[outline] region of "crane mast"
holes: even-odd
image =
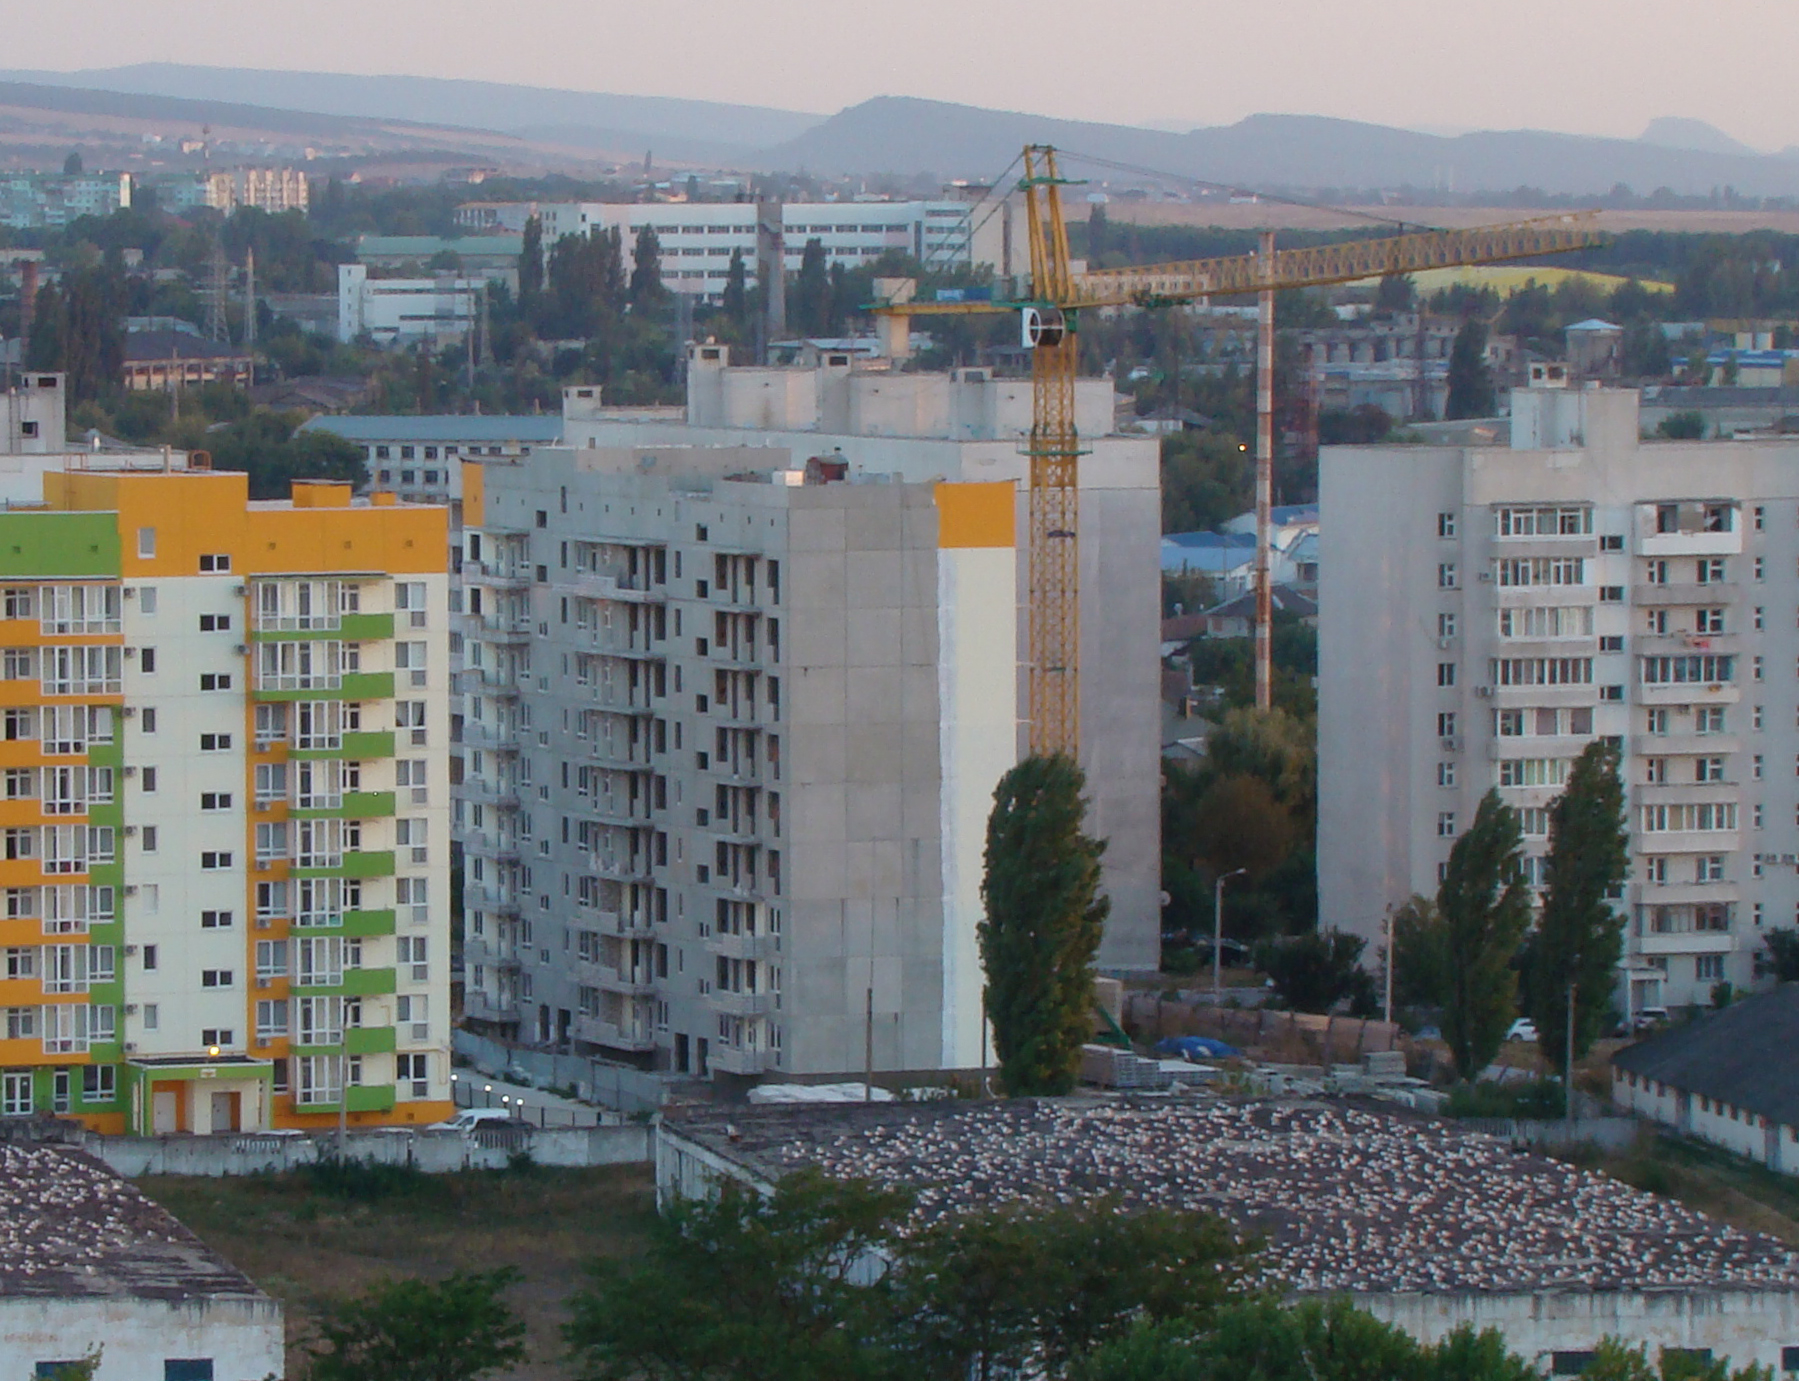
[[[1021,180],[1033,283],[1026,299],[1009,302],[882,302],[873,307],[878,315],[897,317],[1019,312],[1023,343],[1032,349],[1033,413],[1026,447],[1029,483],[1028,611],[1030,748],[1033,755],[1078,754],[1080,738],[1080,575],[1078,465],[1082,452],[1075,413],[1079,313],[1084,308],[1181,305],[1221,295],[1258,294],[1255,605],[1255,687],[1258,708],[1271,705],[1271,518],[1273,455],[1273,307],[1275,292],[1438,268],[1499,262],[1589,247],[1602,242],[1591,210],[1467,230],[1436,230],[1277,252],[1272,231],[1264,232],[1254,255],[1073,273],[1060,190],[1065,184],[1052,146],[1026,146]]]

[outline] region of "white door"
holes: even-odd
[[[173,1134],[178,1128],[178,1093],[171,1091],[158,1091],[153,1094],[153,1133],[157,1135]]]

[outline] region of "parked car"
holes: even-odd
[[[512,1123],[519,1121],[508,1108],[468,1108],[460,1110],[449,1119],[432,1125],[430,1129],[437,1130],[473,1131],[477,1126]]]
[[[1655,1030],[1669,1022],[1670,1018],[1667,1009],[1662,1007],[1646,1007],[1635,1015],[1633,1024],[1636,1031],[1642,1032]]]
[[[1536,1042],[1539,1038],[1539,1033],[1532,1020],[1528,1018],[1519,1018],[1509,1027],[1506,1036],[1506,1040],[1511,1041]]]

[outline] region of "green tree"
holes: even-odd
[[[84,174],[84,163],[82,154],[77,150],[68,154],[64,160],[63,169],[64,176],[78,176]]]
[[[1472,1080],[1493,1060],[1516,1010],[1516,975],[1510,966],[1530,919],[1529,891],[1521,872],[1521,831],[1516,813],[1502,802],[1495,789],[1481,799],[1473,824],[1453,844],[1436,905],[1443,918],[1449,977],[1442,1028],[1461,1077]]]
[[[1752,1365],[1732,1371],[1727,1358],[1712,1359],[1680,1349],[1662,1348],[1657,1364],[1650,1364],[1646,1343],[1631,1347],[1614,1336],[1600,1341],[1595,1349],[1593,1358],[1579,1374],[1583,1381],[1772,1381],[1772,1369]]]
[[[1391,924],[1394,1003],[1401,1009],[1420,1006],[1437,1007],[1444,1003],[1450,978],[1446,928],[1434,901],[1422,895],[1414,895],[1394,911]]]
[[[1779,983],[1799,981],[1799,929],[1786,928],[1766,931],[1764,938],[1767,956],[1767,968]]]
[[[501,1296],[520,1276],[512,1267],[486,1272],[457,1272],[438,1282],[400,1278],[379,1283],[358,1297],[325,1306],[309,1346],[308,1381],[471,1381],[525,1361],[525,1324]]]
[[[544,289],[544,262],[542,221],[538,215],[532,215],[527,220],[524,227],[519,265],[519,308],[528,318],[538,310]],[[330,186],[339,186],[334,178]]]
[[[908,1241],[896,1264],[894,1312],[914,1374],[945,1379],[1015,1377],[1038,1363],[1048,1376],[1061,1377],[1074,1361],[1141,1322],[1178,1321],[1192,1327],[1255,1289],[1256,1245],[1240,1240],[1228,1222],[1211,1215],[1171,1210],[1127,1210],[1116,1201],[1100,1200],[1057,1208],[1013,1206],[944,1219]]]
[[[1701,440],[1705,437],[1706,425],[1704,415],[1696,410],[1684,410],[1671,414],[1660,421],[1657,427],[1657,437],[1672,440]]]
[[[887,1291],[864,1282],[869,1262],[899,1250],[896,1225],[911,1209],[910,1195],[806,1172],[784,1178],[769,1197],[732,1182],[715,1199],[675,1201],[653,1222],[646,1250],[629,1260],[603,1259],[590,1266],[587,1283],[572,1299],[565,1335],[583,1381],[870,1381],[903,1376],[881,1336]]]
[[[1347,998],[1356,1016],[1370,1017],[1376,1013],[1373,979],[1359,963],[1366,942],[1360,937],[1338,931],[1324,932],[1313,931],[1284,939],[1265,941],[1255,949],[1255,966],[1270,977],[1276,998],[1289,1010],[1311,1013],[1327,1013]]]
[[[749,324],[747,281],[747,266],[740,247],[733,249],[721,298],[721,312],[734,330],[739,333],[747,332]]]
[[[1459,329],[1452,347],[1448,366],[1445,420],[1493,416],[1497,406],[1491,370],[1486,361],[1487,329],[1482,320],[1470,317]]]
[[[1070,757],[1030,757],[1004,775],[996,789],[986,837],[982,894],[985,915],[977,930],[985,978],[985,1009],[992,1026],[1002,1082],[1012,1096],[1063,1095],[1074,1087],[1081,1048],[1092,1028],[1092,967],[1110,902],[1097,895],[1103,844],[1082,833],[1084,775]]]
[[[1376,316],[1389,316],[1412,311],[1416,304],[1415,281],[1409,274],[1386,274],[1378,280],[1373,308]]]
[[[1095,202],[1090,208],[1087,230],[1086,256],[1089,263],[1098,267],[1102,259],[1111,249],[1109,223],[1105,203]]]
[[[634,245],[633,258],[633,269],[630,282],[630,300],[634,309],[644,310],[660,301],[665,294],[660,265],[660,243],[654,227],[646,224],[640,230]]]
[[[1623,919],[1607,899],[1619,890],[1628,868],[1628,845],[1618,750],[1600,739],[1588,743],[1574,762],[1563,792],[1550,807],[1546,883],[1536,936],[1532,946],[1531,1011],[1545,1058],[1566,1075],[1567,998],[1571,989],[1574,997],[1574,1054],[1584,1056],[1602,1029],[1623,947]]]
[[[1663,378],[1672,372],[1672,356],[1666,336],[1655,321],[1641,317],[1627,325],[1620,347],[1620,372],[1626,378]]]
[[[826,253],[821,240],[813,238],[807,241],[802,252],[801,263],[788,298],[790,324],[799,336],[824,336],[830,334],[829,319],[831,295]]]

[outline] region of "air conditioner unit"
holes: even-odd
[[[134,1003],[127,1003],[124,1008],[125,1015],[129,1016],[138,1014],[139,1009],[138,1004]]]
[[[130,777],[137,775],[139,769],[134,765],[128,765],[123,767],[122,771],[125,776]]]
[[[123,1046],[124,1052],[128,1054],[134,1053],[138,1048],[136,1042],[125,1042]]]
[[[139,947],[135,944],[128,944],[123,947],[124,954],[128,957],[136,955]]]
[[[134,586],[125,586],[121,588],[123,597],[135,597],[138,592],[138,588]]]
[[[234,654],[240,656],[247,656],[250,651],[249,646],[244,644],[236,644],[233,649]]]
[[[123,890],[126,896],[132,896],[137,894],[139,890],[138,885],[126,885]]]
[[[239,596],[245,596],[248,592],[248,587],[244,584],[238,584],[233,587],[233,594]]]
[[[1491,573],[1483,571],[1478,574],[1478,581],[1481,583],[1491,583],[1493,577]]]
[[[126,718],[135,717],[138,711],[136,706],[127,705],[121,708],[121,712]]]
[[[138,827],[135,825],[127,825],[123,827],[123,832],[127,837],[134,836],[138,833]]]

